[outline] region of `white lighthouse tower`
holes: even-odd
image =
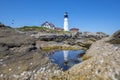
[[[65,12],[64,17],[64,31],[68,31],[68,14],[69,13]]]

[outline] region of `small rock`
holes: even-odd
[[[118,47],[116,47],[115,46],[114,51],[117,51],[118,49]]]
[[[3,77],[5,75],[1,74],[0,73],[0,77]]]
[[[8,65],[4,64],[3,63],[3,67],[6,67]]]
[[[4,61],[2,60],[4,59],[0,59],[0,62]]]
[[[102,60],[100,60],[101,65],[104,61],[103,58]]]
[[[9,72],[10,71],[13,69],[9,68]]]
[[[19,69],[21,69],[20,65],[18,68]]]
[[[19,78],[19,75],[15,75],[14,73],[13,77],[15,78]]]
[[[91,67],[91,65],[88,65],[88,67]]]
[[[1,61],[0,64],[3,64]]]
[[[33,63],[30,63],[30,65],[33,65]]]

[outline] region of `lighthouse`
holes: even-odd
[[[69,13],[65,12],[64,17],[64,31],[68,31],[68,14]]]

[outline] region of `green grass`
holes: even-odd
[[[45,27],[37,26],[24,26],[16,29],[19,29],[17,30],[24,31],[37,31],[50,33],[55,33],[62,34],[71,33],[68,31],[64,31],[60,30],[62,31],[50,29]]]
[[[26,31],[51,31],[53,30],[48,28],[36,26],[24,26],[16,29],[19,29],[17,30]]]
[[[43,47],[42,50],[45,51],[58,50],[79,50],[79,48],[77,48],[70,46],[46,46],[48,47]]]

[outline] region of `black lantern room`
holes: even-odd
[[[64,18],[68,18],[68,13],[66,12],[65,11]]]

